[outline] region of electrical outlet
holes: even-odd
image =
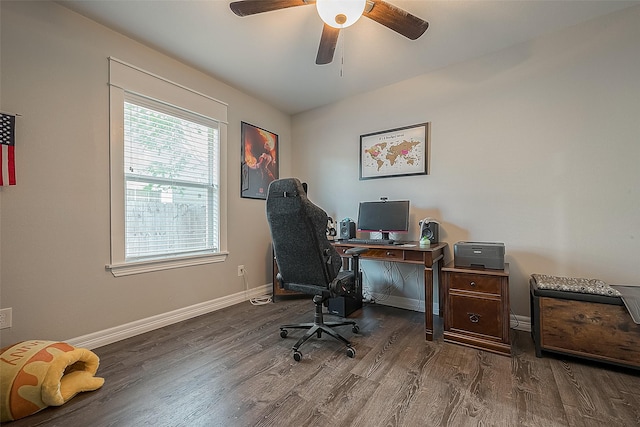
[[[6,308],[0,310],[0,329],[10,328],[12,325],[12,308]]]
[[[245,268],[244,265],[238,265],[237,272],[238,277],[244,276],[245,272]]]

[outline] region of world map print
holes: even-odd
[[[368,135],[361,136],[361,179],[384,177],[397,175],[418,174],[425,173],[426,157],[425,143],[426,133],[424,125],[419,127],[405,128]]]

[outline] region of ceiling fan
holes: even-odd
[[[365,16],[412,40],[419,38],[427,29],[429,23],[383,0],[242,0],[229,3],[231,10],[237,15],[241,17],[298,6],[302,6],[315,3],[324,24],[316,59],[316,64],[321,65],[331,63],[333,58],[340,31],[356,22],[361,16]]]

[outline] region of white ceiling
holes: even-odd
[[[321,66],[314,64],[323,24],[313,5],[309,5],[239,18],[229,10],[229,1],[218,0],[196,1],[191,0],[171,1],[73,0],[59,3],[130,37],[171,56],[263,100],[289,114],[293,114],[338,101],[344,98],[407,79],[458,62],[473,58],[631,6],[640,4],[640,0],[628,1],[602,0],[598,1],[576,0],[553,1],[545,0],[460,1],[450,0],[388,0],[392,4],[428,21],[430,25],[426,33],[416,41],[409,40],[373,21],[363,17],[351,27],[342,31],[333,63]]]

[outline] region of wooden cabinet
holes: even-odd
[[[505,355],[511,355],[509,312],[509,266],[506,262],[504,270],[497,270],[477,268],[459,268],[450,263],[442,269],[443,273],[445,301],[444,331],[443,335],[446,342],[452,342]]]
[[[541,357],[543,351],[574,356],[633,368],[640,370],[640,325],[635,323],[620,297],[615,297],[539,288],[534,278],[530,279],[532,334],[537,358]]]

